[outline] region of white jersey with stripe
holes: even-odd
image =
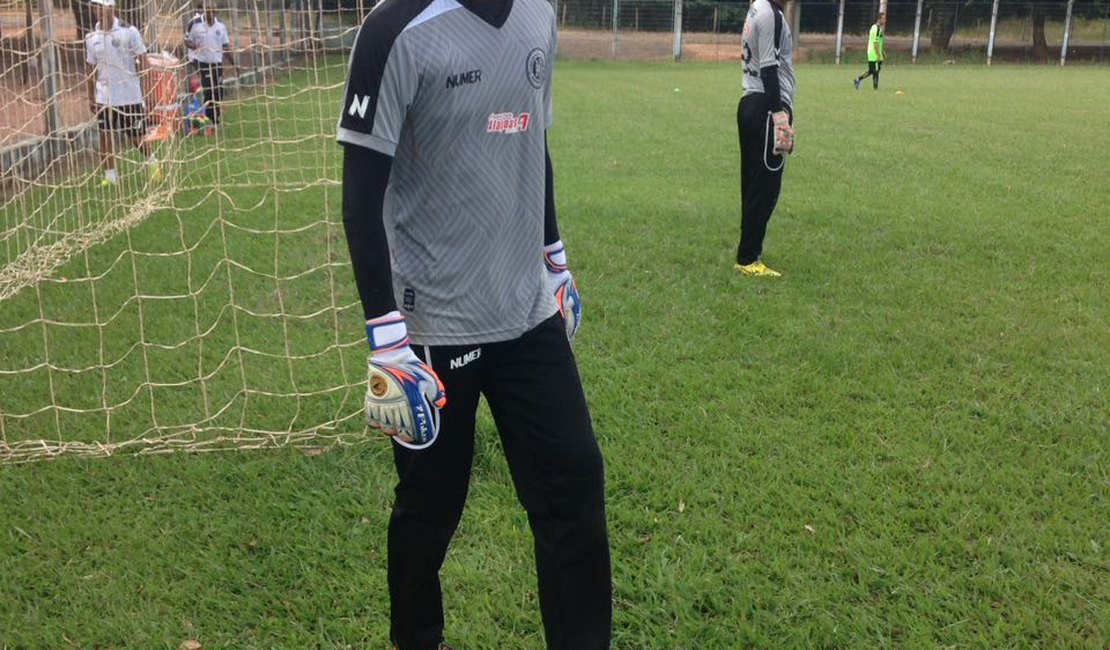
[[[360,146],[394,157],[385,199],[384,218],[390,248],[394,293],[414,343],[433,345],[479,344],[517,338],[557,311],[542,264],[545,178],[545,129],[552,123],[551,75],[557,42],[553,7],[544,0],[514,0],[502,26],[493,26],[454,0],[384,0],[365,19],[353,48],[337,140],[348,146]]]
[[[210,25],[203,19],[191,23],[187,37],[193,48],[193,60],[203,63],[218,64],[222,62],[225,48],[230,44],[229,35],[225,24],[217,19]]]
[[[769,0],[755,0],[751,5],[747,14],[742,32],[743,95],[765,92],[761,71],[769,66],[777,66],[781,100],[785,105],[794,106],[795,78],[792,63],[792,36],[781,7]]]
[[[131,25],[114,18],[110,29],[102,30],[99,22],[85,37],[87,63],[96,67],[95,104],[107,106],[127,106],[145,104],[136,66],[136,58],[146,53],[147,49],[138,30]]]

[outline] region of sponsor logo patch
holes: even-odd
[[[487,121],[487,133],[497,133],[512,134],[526,132],[529,126],[531,117],[530,113],[524,112],[518,115],[511,112],[489,114]]]

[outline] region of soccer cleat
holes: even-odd
[[[111,188],[117,184],[111,180],[107,178],[101,178],[99,185],[100,189],[104,189]]]
[[[163,178],[163,173],[161,165],[158,163],[152,163],[150,170],[150,178],[152,182],[156,183],[160,182]]]
[[[735,268],[742,276],[751,277],[781,277],[782,274],[768,267],[759,260],[746,265],[736,264]]]
[[[856,77],[853,81],[854,86],[855,90],[859,91],[860,83],[860,79]]]

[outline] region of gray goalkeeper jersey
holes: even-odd
[[[454,0],[384,0],[365,18],[352,53],[337,139],[344,144],[365,147],[394,157],[384,208],[396,298],[415,343],[433,345],[479,344],[517,338],[556,312],[543,263],[545,168],[545,129],[552,123],[551,76],[556,44],[555,14],[547,0],[514,0],[502,25],[496,28]]]
[[[763,68],[778,65],[781,102],[793,108],[795,87],[795,78],[792,63],[792,36],[781,8],[769,0],[755,0],[751,5],[747,14],[742,33],[743,95],[766,92],[760,74]]]

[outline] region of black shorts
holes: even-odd
[[[147,111],[140,103],[131,105],[117,106],[97,105],[97,118],[100,131],[104,132],[123,133],[135,137],[140,137],[145,134]]]

